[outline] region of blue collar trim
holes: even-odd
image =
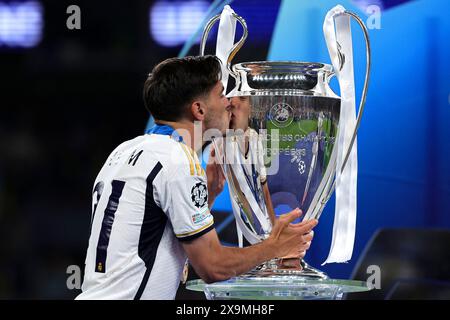
[[[170,136],[175,140],[179,142],[183,142],[182,138],[177,132],[174,128],[168,125],[163,125],[155,124],[154,126],[146,131],[146,134],[155,134],[166,135]]]

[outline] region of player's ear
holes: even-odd
[[[205,117],[206,110],[206,106],[202,101],[198,100],[196,101],[194,101],[191,105],[191,112],[194,118],[194,120],[201,121],[203,121]]]

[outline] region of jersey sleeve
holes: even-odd
[[[206,180],[205,176],[195,175],[193,176],[183,176],[172,179],[169,184],[169,188],[171,193],[171,201],[169,211],[169,217],[176,237],[181,241],[190,241],[205,234],[214,228],[214,220],[208,207],[208,193]]]
[[[214,220],[208,207],[208,195],[206,175],[199,162],[198,158],[194,152],[186,146],[180,143],[173,148],[174,154],[164,162],[165,173],[157,187],[155,194],[158,204],[167,216],[170,221],[175,236],[181,241],[187,241],[192,240],[205,234],[214,228]]]

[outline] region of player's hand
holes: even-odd
[[[206,169],[208,193],[208,204],[211,209],[215,199],[223,190],[226,180],[221,167],[217,160],[215,154],[215,150],[212,146]]]
[[[274,246],[277,257],[286,257],[295,256],[301,258],[309,247],[313,236],[312,229],[317,225],[318,221],[315,219],[295,224],[291,223],[301,216],[301,210],[297,208],[289,213],[281,216],[277,219],[273,227],[270,235],[268,241]]]
[[[295,259],[293,258],[299,259],[303,259],[305,256],[308,249],[310,248],[312,240],[314,235],[314,231],[312,229],[310,232],[304,235],[304,240],[305,242],[299,244],[297,248],[294,248],[294,250],[286,255],[281,258],[285,259]]]

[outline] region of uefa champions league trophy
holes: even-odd
[[[340,126],[341,98],[330,89],[329,82],[336,72],[332,65],[313,62],[269,61],[247,62],[231,65],[231,61],[246,39],[248,32],[245,20],[233,12],[233,16],[243,27],[243,36],[229,51],[226,67],[235,81],[235,88],[227,95],[229,98],[238,97],[245,106],[248,118],[246,126],[222,138],[213,139],[217,157],[222,161],[222,167],[228,182],[233,210],[239,231],[252,245],[267,238],[270,233],[274,216],[288,212],[298,207],[303,211],[303,219],[318,219],[335,188],[336,170],[343,171],[354,143],[364,108],[367,91],[370,66],[370,47],[367,30],[361,19],[352,12],[344,11],[343,14],[354,18],[362,28],[366,43],[366,54],[367,60],[365,81],[355,126],[351,128],[351,143],[342,151],[346,156],[341,168],[337,168],[337,155],[341,147],[337,142]],[[298,265],[284,267],[279,259],[275,259],[260,266],[242,277],[264,277],[285,276],[304,277],[312,279],[328,279],[326,274],[310,266],[301,259]],[[204,54],[206,40],[214,23],[220,19],[220,14],[211,19],[205,27],[200,47],[200,55]],[[341,70],[348,60],[341,50],[341,45],[335,42]]]

